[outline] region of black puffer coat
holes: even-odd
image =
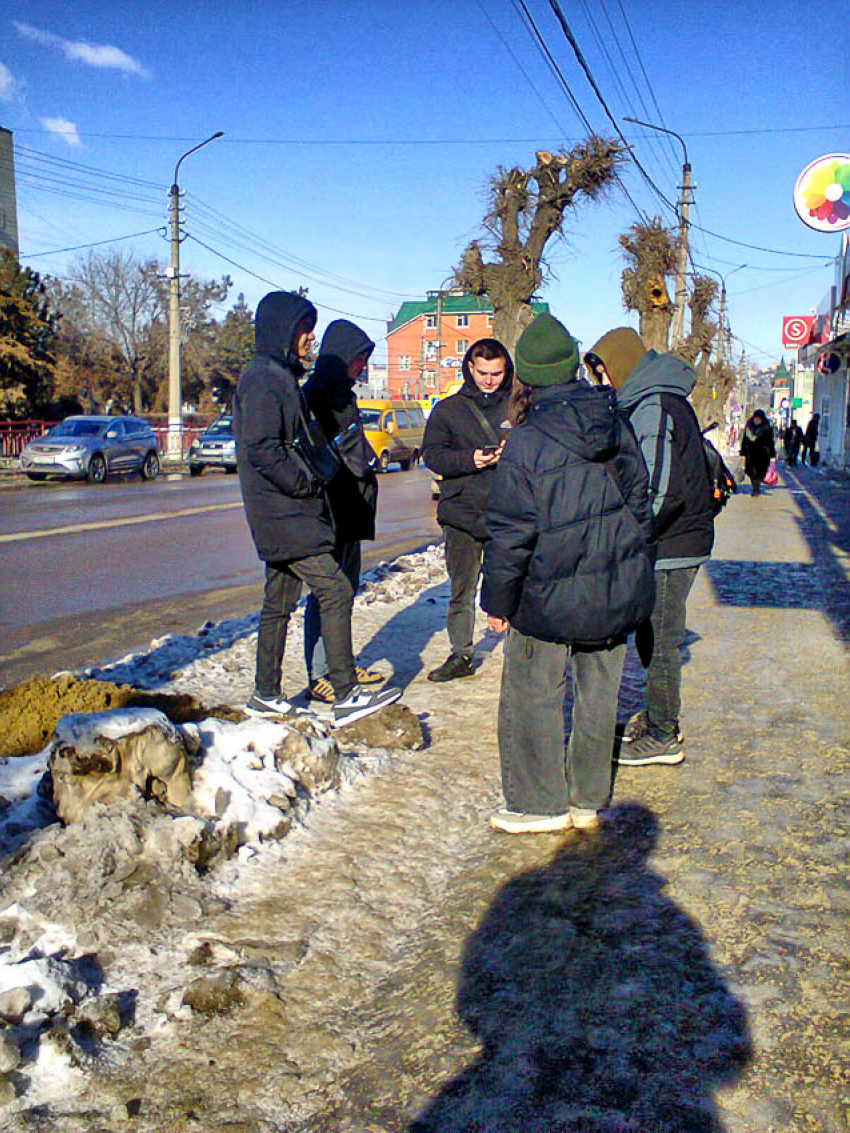
[[[498,467],[486,517],[490,536],[484,552],[484,577],[481,604],[488,613],[508,620],[520,633],[547,641],[600,646],[620,639],[650,615],[654,601],[654,571],[647,545],[651,529],[647,471],[631,428],[618,414],[615,392],[576,382],[534,390],[529,417],[510,435]]]
[[[341,319],[330,323],[324,335],[314,371],[304,386],[304,393],[311,411],[330,440],[339,437],[337,446],[344,466],[326,489],[334,520],[338,544],[374,539],[378,489],[375,471],[377,456],[365,436],[348,368],[349,364],[359,354],[371,355],[375,345],[361,329],[349,321]]]
[[[756,420],[755,415],[747,421],[741,444],[740,453],[744,458],[744,469],[747,476],[761,481],[767,473],[771,460],[776,456],[773,430],[767,418]]]
[[[233,414],[239,476],[246,514],[259,557],[265,561],[291,561],[333,550],[336,539],[326,495],[290,456],[285,446],[298,434],[300,404],[306,413],[306,404],[296,382],[304,371],[292,349],[296,330],[301,320],[310,319],[314,325],[317,311],[307,299],[289,292],[272,292],[259,303],[255,318],[256,354],[240,377],[234,397]]]
[[[473,452],[495,442],[468,407],[471,402],[477,405],[499,439],[511,425],[506,416],[513,374],[513,364],[508,356],[505,377],[499,388],[492,393],[483,393],[475,384],[469,368],[469,357],[477,342],[467,351],[462,364],[464,383],[459,392],[438,402],[433,408],[427,422],[423,440],[423,461],[430,470],[442,477],[437,514],[438,523],[458,528],[481,540],[487,537],[484,514],[495,476],[497,465],[482,469],[475,468]]]

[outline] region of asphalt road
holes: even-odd
[[[100,663],[147,646],[152,638],[169,633],[193,633],[205,621],[243,615],[259,607],[262,573],[244,517],[237,477],[211,473],[197,479],[183,477],[144,483],[134,476],[98,486],[81,483],[45,483],[0,492],[0,685],[7,687],[27,678],[92,663]],[[422,468],[381,476],[377,539],[364,545],[365,566],[423,545],[439,534],[428,473]]]

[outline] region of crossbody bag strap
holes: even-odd
[[[471,398],[467,398],[461,403],[464,404],[476,419],[483,429],[491,444],[499,445],[502,439],[493,428],[477,404]]]

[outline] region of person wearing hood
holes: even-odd
[[[646,708],[632,717],[625,727],[618,762],[626,765],[677,764],[684,760],[683,737],[679,729],[682,644],[686,627],[686,603],[700,565],[709,560],[714,540],[713,495],[698,421],[688,399],[697,379],[693,367],[675,355],[648,350],[635,330],[622,326],[606,333],[589,351],[602,362],[618,396],[619,407],[633,426],[647,466],[656,556],[655,566],[656,598],[651,620],[652,650],[647,673]]]
[[[314,306],[302,296],[287,292],[270,292],[259,302],[255,318],[255,354],[241,376],[234,395],[233,416],[241,490],[249,527],[260,559],[265,563],[265,584],[257,644],[255,689],[245,708],[251,715],[280,716],[293,709],[281,692],[282,664],[289,620],[305,583],[317,598],[328,661],[328,678],[334,689],[333,717],[337,726],[359,719],[400,698],[400,690],[390,689],[369,693],[357,684],[351,637],[353,587],[334,557],[336,537],[326,490],[295,442],[303,442],[310,412],[298,384],[309,361],[317,314]]]
[[[361,540],[374,540],[378,485],[375,469],[378,460],[365,435],[354,391],[354,387],[376,345],[359,327],[345,319],[338,319],[329,324],[324,334],[313,372],[304,385],[304,394],[310,410],[328,438],[334,439],[343,466],[326,489],[334,524],[336,544],[335,557],[356,593],[360,584],[361,560]],[[306,602],[304,620],[304,644],[309,696],[316,700],[332,703],[336,695],[328,677],[327,654],[322,636],[318,601],[312,591]],[[362,685],[382,682],[381,674],[355,665],[357,680]]]
[[[444,532],[446,562],[451,588],[447,627],[451,651],[446,661],[428,674],[428,680],[439,683],[474,675],[473,644],[476,593],[487,532],[484,514],[504,444],[504,437],[510,426],[507,411],[514,366],[506,347],[496,339],[488,338],[475,341],[465,354],[462,365],[463,384],[459,392],[438,402],[430,412],[423,440],[423,461],[430,470],[442,477],[436,517]]]
[[[569,829],[594,829],[609,796],[619,688],[629,633],[649,616],[654,599],[653,568],[648,544],[651,528],[647,473],[631,427],[618,415],[615,391],[576,380],[579,358],[577,344],[565,327],[549,314],[539,315],[522,334],[516,347],[516,374],[511,401],[512,432],[502,454],[485,517],[490,537],[485,547],[481,604],[495,633],[507,630],[498,719],[499,753],[506,808],[491,816],[491,827],[509,833],[533,833]],[[568,666],[572,671],[573,701],[571,730],[565,758],[564,707]]]
[[[811,467],[815,467],[819,462],[818,441],[820,414],[816,413],[812,416],[806,428],[801,445],[801,463],[805,464],[807,453],[809,458],[809,463]]]
[[[740,455],[744,456],[744,471],[751,482],[751,494],[758,497],[761,493],[761,486],[769,469],[771,460],[775,458],[776,454],[773,430],[764,412],[758,408],[747,422],[741,442]]]

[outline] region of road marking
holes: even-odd
[[[56,528],[17,532],[0,535],[0,543],[7,543],[61,535],[87,532],[104,529],[159,521],[243,507],[242,501],[238,502],[204,506],[154,514],[81,524],[74,524]]]

